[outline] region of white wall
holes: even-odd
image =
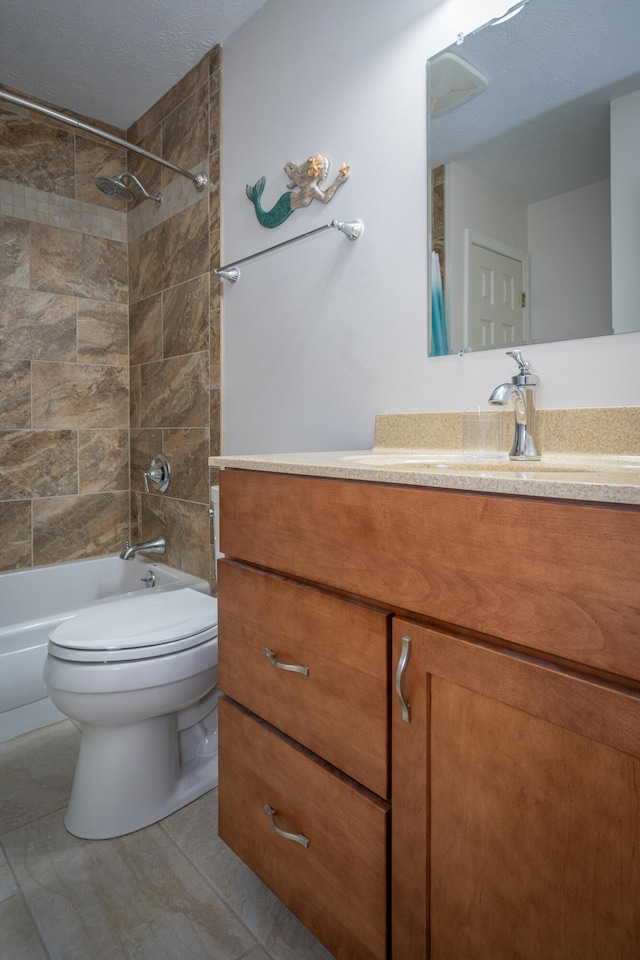
[[[270,0],[223,47],[223,131],[222,166],[224,262],[239,258],[334,219],[363,219],[366,232],[354,244],[333,230],[244,266],[238,285],[225,284],[223,330],[224,396],[224,450],[228,453],[361,448],[371,446],[376,412],[459,410],[484,400],[493,387],[513,374],[513,363],[499,351],[431,359],[427,355],[427,282],[425,63],[428,57],[510,5],[508,1],[424,0],[327,0],[321,5],[302,4],[294,0]],[[633,353],[640,347],[640,333],[619,337],[528,347],[527,355],[542,378],[540,405],[550,407],[640,403]],[[342,161],[350,162],[353,175],[327,207],[320,204],[295,212],[283,226],[270,231],[259,226],[244,187],[266,175],[265,208],[285,190],[284,163],[320,152],[330,157],[334,174]]]
[[[535,340],[552,341],[566,338],[573,327],[572,320],[578,316],[581,330],[588,336],[599,336],[612,331],[611,250],[611,220],[610,183],[606,180],[531,204],[528,208],[528,251],[530,256],[532,336]]]
[[[640,135],[640,92],[635,92],[613,101],[611,105],[612,243],[613,316],[616,332],[623,332],[637,327],[640,307]]]

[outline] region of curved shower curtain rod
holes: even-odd
[[[191,180],[194,184],[197,190],[202,191],[208,182],[208,176],[202,172],[195,174],[131,143],[116,136],[84,123],[52,109],[32,102],[21,97],[0,89],[0,99],[39,113],[114,143],[158,163]]]

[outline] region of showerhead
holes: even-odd
[[[133,191],[122,182],[119,177],[101,177],[95,178],[94,182],[101,191],[112,198],[129,202],[133,201],[135,198]]]
[[[117,176],[109,177],[99,177],[94,179],[94,182],[99,189],[108,196],[122,201],[129,202],[135,200],[136,194],[123,181],[126,179],[132,180],[143,195],[145,199],[150,199],[154,201],[159,205],[162,201],[162,193],[154,195],[149,194],[140,182],[134,175],[127,172],[123,172]]]

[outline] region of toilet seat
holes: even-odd
[[[189,588],[182,588],[177,590],[150,593],[140,597],[130,597],[89,608],[61,623],[49,634],[48,653],[56,658],[81,663],[110,663],[141,660],[162,657],[195,647],[217,637],[217,599]]]

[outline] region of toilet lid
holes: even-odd
[[[203,640],[202,633],[212,636],[212,628],[217,627],[217,599],[189,588],[182,588],[177,590],[146,594],[142,596],[126,598],[88,608],[61,623],[50,632],[49,638],[55,646],[72,651],[138,651],[141,657],[154,655],[152,648],[180,641],[179,648],[184,649],[191,644],[185,642],[192,638],[194,645]]]

